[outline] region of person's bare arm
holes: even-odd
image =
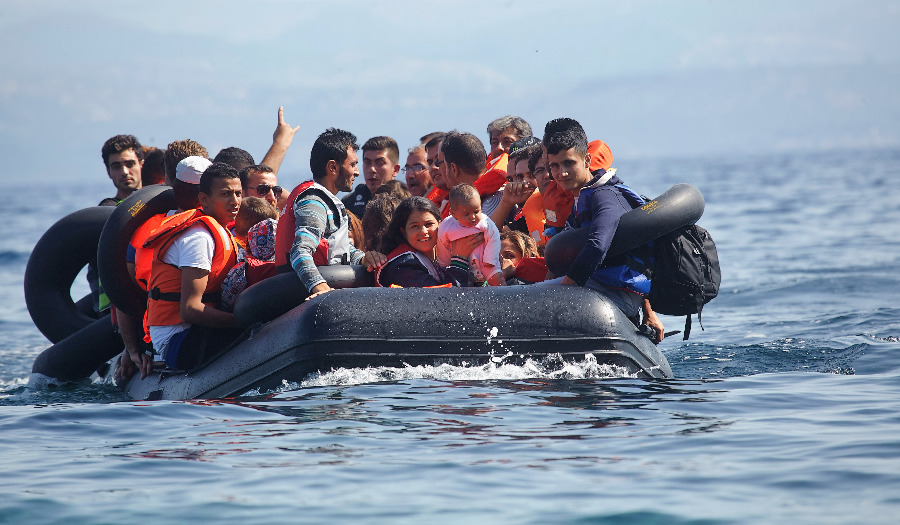
[[[654,342],[658,345],[664,337],[664,327],[662,323],[651,307],[649,300],[645,298],[642,303],[643,319],[643,324],[647,325],[655,330],[657,334],[657,338]]]
[[[295,133],[299,130],[300,126],[292,127],[285,122],[283,114],[283,107],[279,107],[278,112],[278,121],[275,132],[273,134],[273,143],[260,163],[270,167],[276,175],[279,170],[286,153],[292,142]]]
[[[119,332],[124,343],[127,355],[122,358],[127,358],[140,370],[142,379],[146,377],[152,369],[153,365],[153,356],[144,353],[142,347],[143,328],[141,323],[141,319],[132,317],[121,310],[117,310],[117,317]],[[120,380],[125,380],[129,378],[132,372],[130,367],[123,364],[117,374]]]
[[[333,290],[325,281],[314,286],[313,287],[309,296],[305,300],[307,301],[312,299],[325,293]]]
[[[183,321],[192,324],[209,327],[227,327],[236,326],[236,322],[233,314],[216,309],[203,303],[202,298],[208,282],[209,270],[191,267],[181,267],[182,273],[180,313]]]

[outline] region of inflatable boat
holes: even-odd
[[[189,371],[156,370],[142,380],[137,374],[120,387],[135,400],[220,398],[275,389],[287,382],[299,382],[310,373],[337,368],[447,364],[476,366],[491,363],[519,363],[552,355],[571,361],[593,356],[599,364],[614,367],[616,375],[649,378],[673,377],[665,356],[621,311],[599,293],[577,286],[541,285],[478,288],[390,289],[372,287],[372,275],[361,266],[332,266],[319,268],[335,290],[305,302],[307,292],[293,272],[272,277],[247,289],[235,304],[235,315],[245,330],[234,342]],[[141,315],[144,295],[125,272],[125,250],[132,233],[148,216],[174,207],[170,188],[151,186],[133,194],[116,208],[88,208],[61,219],[38,242],[27,265],[25,282],[26,302],[35,324],[54,344],[36,358],[32,372],[32,384],[72,382],[89,376],[119,355],[123,346],[108,316],[96,320],[84,311],[85,300],[73,301],[68,292],[79,270],[94,258],[110,301],[131,315]],[[699,219],[704,207],[702,195],[695,187],[681,183],[644,206],[623,215],[613,244],[618,254]],[[560,269],[578,248],[563,231],[548,246],[548,266]],[[48,266],[65,259],[65,267],[56,271]],[[95,244],[97,250],[75,248]]]

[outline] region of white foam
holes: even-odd
[[[527,359],[521,364],[512,364],[503,362],[514,355],[510,352],[504,355],[493,357],[491,362],[481,366],[444,364],[394,367],[340,368],[311,374],[298,383],[285,380],[277,391],[282,392],[308,387],[353,385],[391,381],[399,381],[415,379],[428,379],[454,381],[490,380],[555,379],[574,379],[634,377],[625,368],[599,363],[593,355],[586,354],[585,359],[573,362],[566,361],[559,354],[551,355],[539,360]],[[250,396],[266,394],[256,390],[245,394]]]

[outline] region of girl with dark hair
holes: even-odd
[[[376,282],[379,286],[422,287],[453,286],[469,286],[469,257],[474,249],[484,242],[484,234],[480,233],[456,240],[451,245],[451,263],[445,268],[439,268],[434,262],[440,213],[434,203],[423,197],[411,197],[401,202],[396,209],[388,226],[382,237],[380,252],[386,254],[383,264],[376,268]]]

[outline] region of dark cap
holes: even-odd
[[[517,140],[511,145],[508,154],[511,155],[517,151],[534,145],[539,145],[541,141],[533,136],[527,136],[529,137],[524,137]]]

